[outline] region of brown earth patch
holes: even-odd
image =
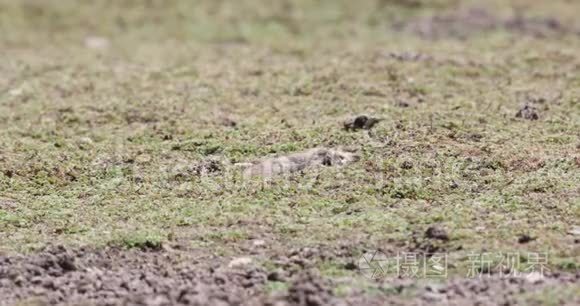
[[[452,12],[444,13],[426,17],[420,17],[395,24],[394,29],[402,31],[412,33],[427,39],[441,39],[445,38],[466,39],[473,35],[494,31],[501,30],[517,34],[522,34],[540,38],[565,35],[570,34],[580,36],[580,29],[577,29],[552,17],[529,17],[521,12],[511,17],[500,17],[493,14],[486,9],[480,8],[469,8]]]
[[[13,200],[14,199],[0,197],[0,211],[2,210],[11,211],[9,210],[14,210],[16,209],[18,205],[17,201]]]
[[[281,261],[294,262],[291,268],[282,264],[272,272],[251,259],[246,264],[228,265],[226,258],[209,255],[201,251],[189,250],[161,249],[156,251],[132,250],[109,248],[98,250],[79,248],[51,247],[35,254],[0,256],[0,305],[11,305],[19,303],[30,303],[59,305],[81,304],[86,305],[381,305],[388,300],[390,304],[420,304],[434,302],[465,304],[485,303],[489,304],[516,303],[522,293],[557,288],[573,288],[579,284],[580,273],[552,273],[541,279],[488,277],[472,279],[454,278],[435,283],[406,279],[385,279],[378,281],[369,281],[367,289],[356,285],[358,281],[349,277],[334,279],[323,276],[315,268],[300,264],[308,262],[316,258],[344,258],[352,255],[348,248],[333,248],[327,249],[305,248],[288,251]],[[269,282],[286,283],[286,289],[274,291],[267,289]],[[562,298],[561,302],[573,304],[577,301]],[[350,288],[341,294],[337,293],[338,288]]]
[[[527,157],[529,158],[523,157],[525,158],[514,158],[508,161],[508,169],[511,171],[522,171],[529,172],[536,171],[540,169],[545,166],[545,162],[543,159],[536,157]]]

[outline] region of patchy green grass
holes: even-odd
[[[119,237],[116,242],[115,240],[110,243],[123,247],[128,248],[137,248],[145,250],[157,250],[161,249],[163,242],[165,238],[155,234],[145,233],[132,233],[125,236]]]
[[[576,269],[579,256],[576,237],[566,233],[580,220],[580,37],[571,31],[545,37],[507,28],[470,31],[466,37],[422,37],[411,30],[399,30],[393,24],[448,12],[458,1],[417,1],[418,7],[407,1],[186,1],[80,2],[76,1],[0,1],[0,131],[0,248],[7,251],[25,251],[51,243],[103,245],[120,242],[129,247],[157,246],[170,240],[222,250],[254,237],[266,236],[296,247],[344,240],[361,247],[418,252],[410,237],[421,236],[430,224],[443,224],[451,238],[441,246],[459,270],[464,269],[467,252],[548,252],[554,269]],[[293,152],[317,146],[344,146],[357,148],[363,160],[343,169],[325,169],[266,184],[241,182],[233,164],[275,154]],[[572,1],[525,1],[527,16],[557,16],[565,26],[579,29],[575,14],[580,8]],[[386,118],[370,132],[347,132],[340,128],[343,119],[363,112]],[[510,16],[512,5],[523,1],[491,1],[485,5],[500,16]],[[537,108],[538,120],[516,119],[516,113],[526,103]],[[204,174],[197,170],[213,159],[221,168]],[[321,268],[333,275],[349,273],[329,264]],[[527,244],[517,243],[521,233],[536,238]],[[96,37],[105,38],[105,44],[94,43]],[[475,2],[463,1],[466,8]]]

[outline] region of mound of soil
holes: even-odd
[[[231,268],[224,259],[191,251],[149,251],[112,248],[97,250],[52,247],[38,253],[29,255],[16,255],[0,257],[0,305],[13,305],[17,303],[29,303],[59,305],[278,305],[381,305],[387,302],[391,304],[420,304],[436,302],[459,304],[493,304],[516,303],[518,294],[540,290],[577,286],[580,281],[580,274],[552,274],[542,279],[484,277],[473,279],[450,279],[437,284],[406,279],[388,279],[369,284],[374,290],[362,290],[355,280],[344,278],[339,282],[324,277],[310,268],[294,271],[279,271],[275,273],[288,274],[287,290],[272,292],[266,288],[272,274],[262,267],[252,264]],[[304,260],[313,260],[312,254],[297,252],[294,256],[304,256]],[[340,294],[336,293],[339,286],[349,289]],[[572,300],[562,300],[562,303],[577,303]]]

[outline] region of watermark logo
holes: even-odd
[[[358,261],[358,267],[361,274],[367,278],[377,280],[389,277],[404,278],[448,278],[448,263],[449,253],[426,253],[402,252],[389,256],[379,250],[363,254]],[[534,276],[534,278],[543,277],[545,273],[549,272],[548,265],[548,253],[528,253],[522,254],[518,252],[498,253],[485,253],[471,253],[467,255],[467,271],[464,276],[468,278],[479,278],[495,276],[504,277],[521,277]]]
[[[359,259],[358,264],[359,271],[366,277],[370,279],[380,279],[385,278],[387,274],[388,262],[388,257],[383,252],[379,251],[364,253]]]

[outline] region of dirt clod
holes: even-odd
[[[523,244],[530,242],[537,239],[536,237],[533,237],[527,234],[521,234],[518,238],[518,243]]]
[[[343,125],[345,130],[350,131],[354,131],[362,129],[367,130],[369,130],[373,128],[376,124],[382,120],[382,119],[366,116],[368,115],[360,115],[356,117],[351,119],[346,120]]]
[[[233,127],[231,128],[237,127],[238,124],[237,121],[234,120],[228,117],[222,117],[220,121],[221,125],[228,127]]]
[[[413,164],[412,162],[407,160],[407,161],[402,162],[400,166],[401,169],[407,169],[405,170],[411,169],[413,168]]]
[[[4,209],[7,210],[15,209],[17,206],[17,202],[14,200],[8,198],[4,198],[0,197],[0,210]]]
[[[222,166],[220,162],[216,160],[210,159],[211,160],[206,160],[201,162],[194,166],[194,171],[196,175],[201,176],[220,172],[223,170]]]
[[[335,299],[329,284],[323,281],[319,276],[312,272],[307,272],[300,275],[293,281],[291,286],[288,291],[288,293],[281,298],[282,304],[283,305],[317,306],[328,305],[340,305]]]
[[[435,226],[431,226],[426,230],[425,235],[425,237],[430,239],[434,239],[446,241],[449,240],[449,237],[446,230],[442,227],[438,225],[433,225]]]
[[[267,279],[270,281],[275,281],[282,282],[286,280],[286,276],[283,270],[278,269],[269,273]]]
[[[539,118],[539,113],[537,108],[526,104],[519,110],[518,111],[515,116],[516,118],[520,118],[528,120],[538,120]]]

